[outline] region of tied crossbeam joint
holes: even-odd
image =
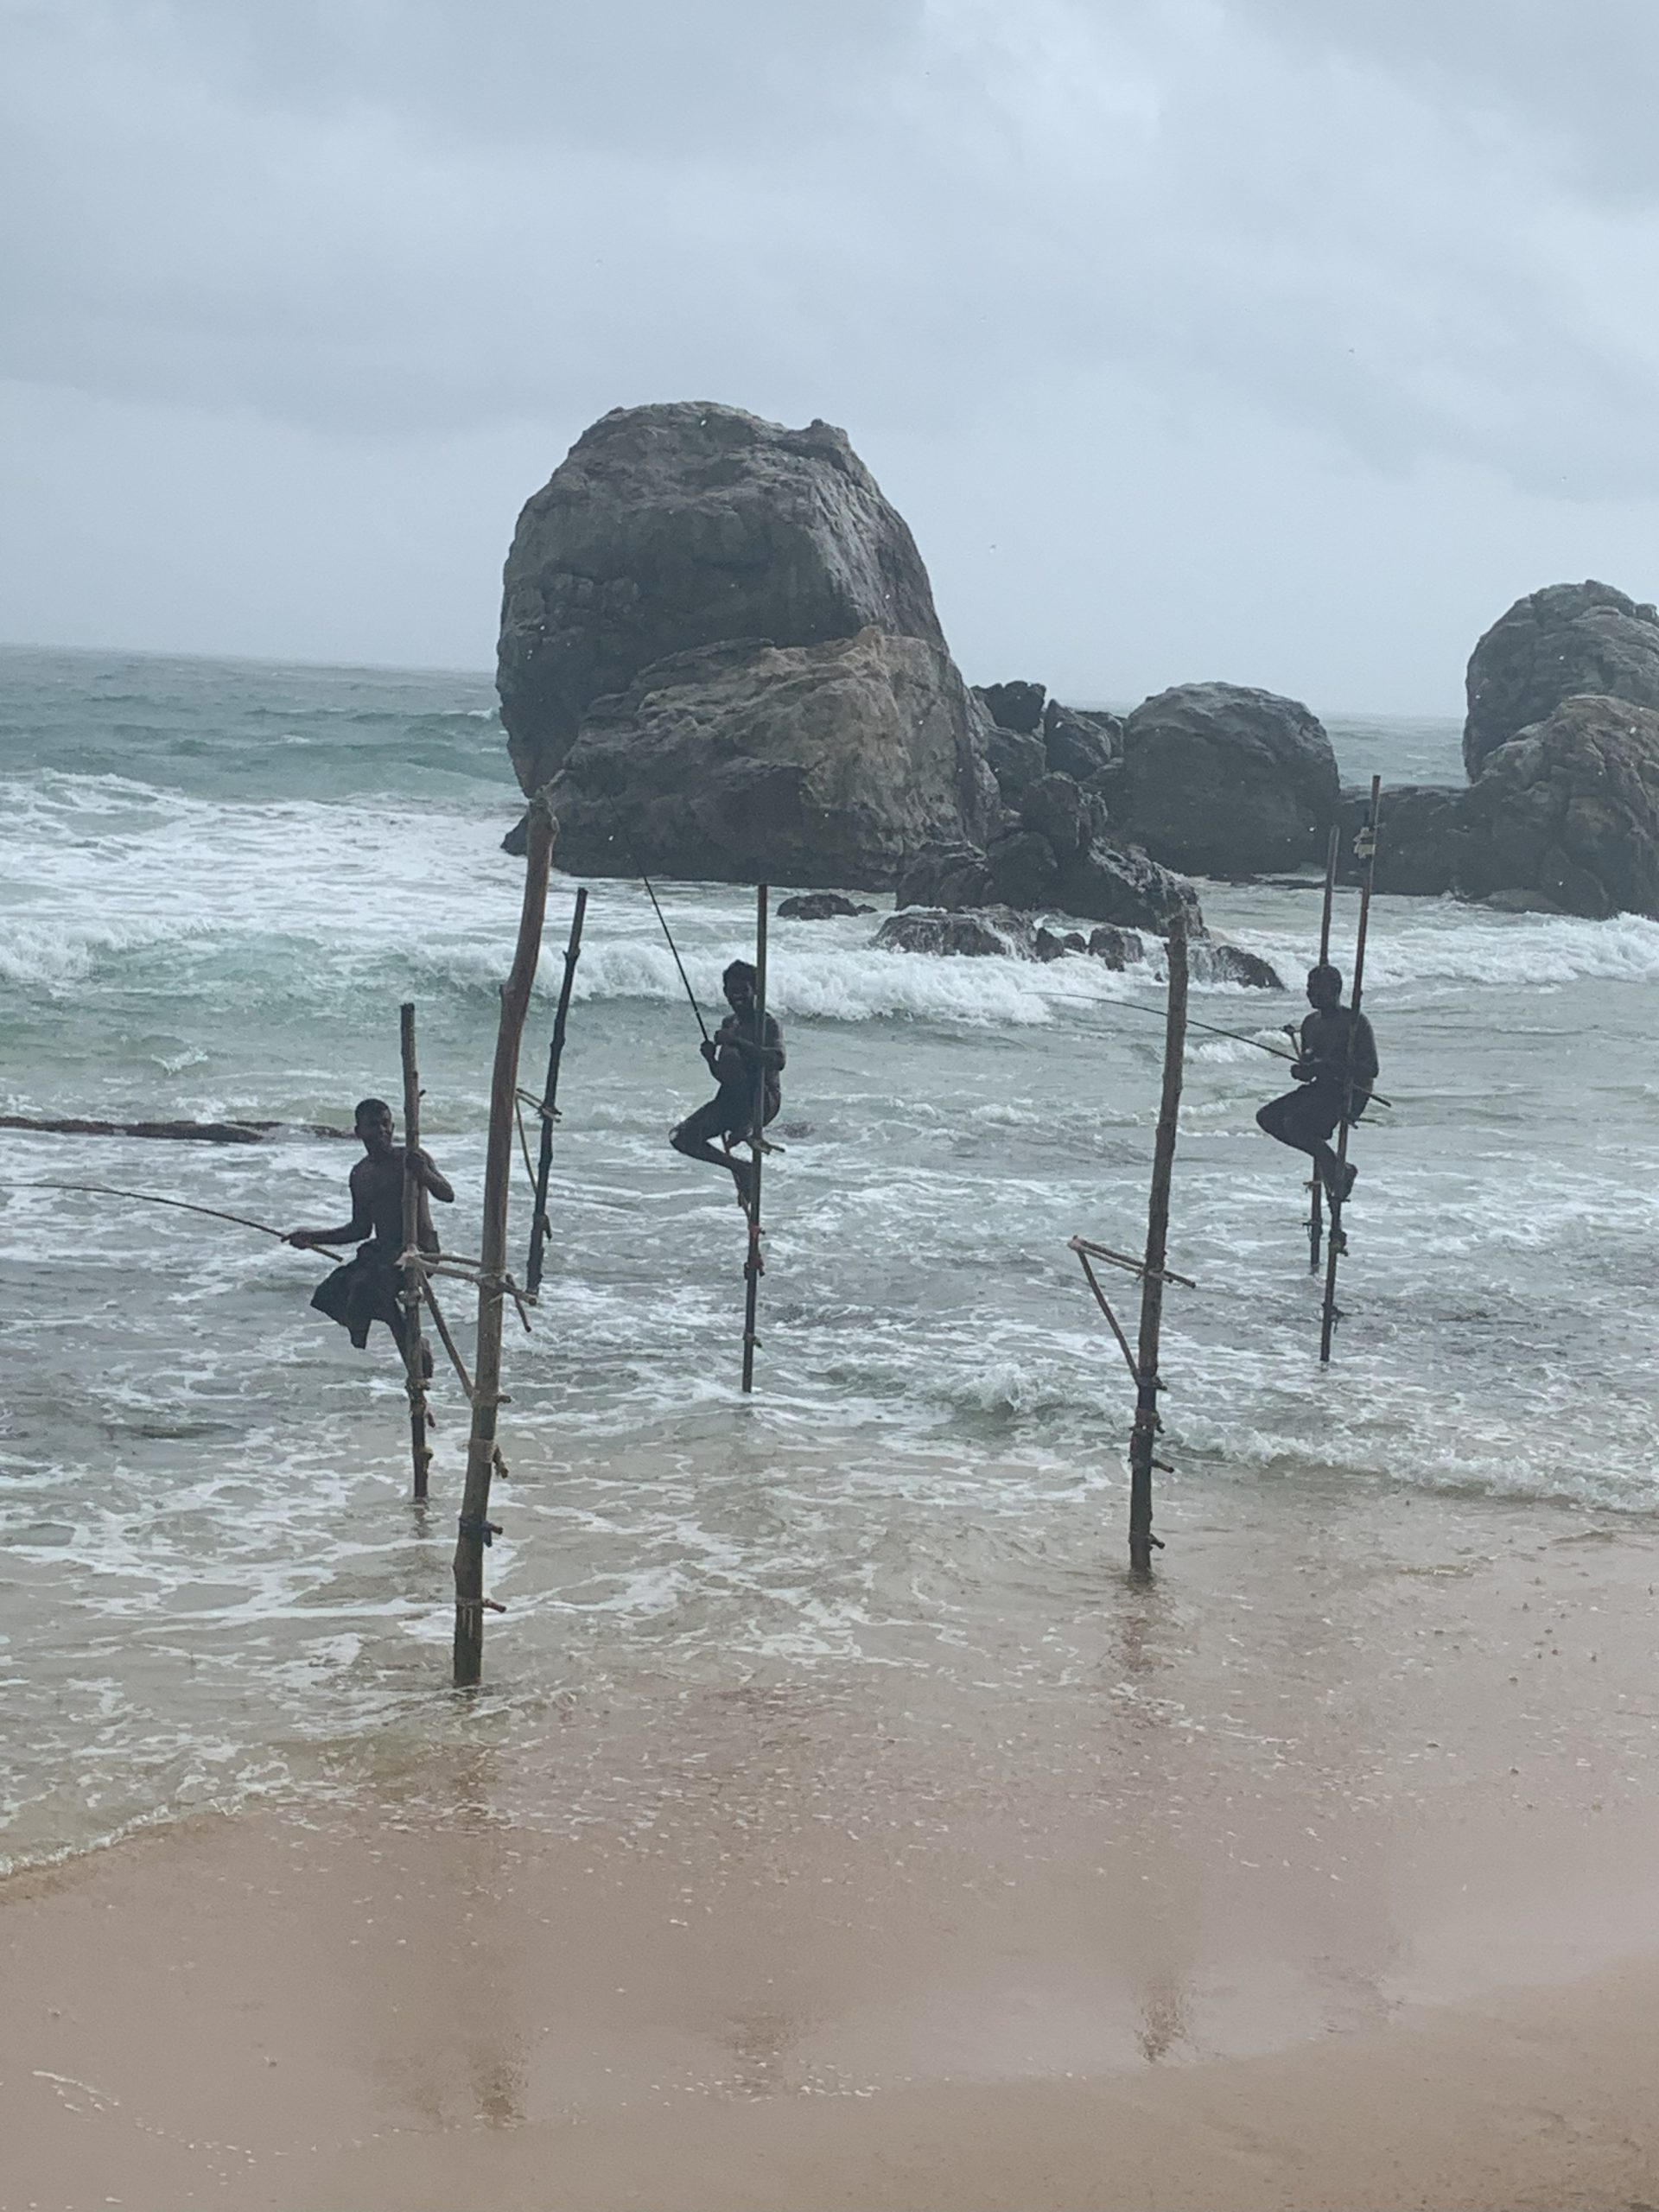
[[[482,1546],[487,1548],[493,1545],[494,1536],[502,1533],[501,1527],[486,1518],[461,1515],[458,1521],[459,1532],[463,1539],[477,1541]]]

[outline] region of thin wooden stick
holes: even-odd
[[[1154,1147],[1136,1368],[1137,1402],[1130,1443],[1129,1552],[1132,1573],[1143,1576],[1150,1573],[1152,1549],[1160,1541],[1153,1534],[1152,1478],[1158,1415],[1160,1340],[1171,1185],[1184,1070],[1188,967],[1185,917],[1179,911],[1173,918],[1168,945],[1168,987],[1162,1089]]]
[[[1381,775],[1373,775],[1367,824],[1361,841],[1363,866],[1353,975],[1350,999],[1351,1020],[1344,1082],[1343,1109],[1337,1151],[1339,1179],[1345,1180],[1348,1136],[1352,1110],[1354,1089],[1354,1057],[1360,1014],[1370,911],[1372,898],[1382,786]],[[1346,1249],[1346,1237],[1342,1227],[1342,1207],[1340,1201],[1332,1204],[1321,1317],[1320,1363],[1329,1365],[1336,1327],[1342,1316],[1337,1303],[1338,1262]]]
[[[539,953],[555,828],[546,807],[532,801],[520,922],[512,966],[500,993],[500,1015],[493,1077],[484,1189],[474,1384],[465,1485],[454,1566],[456,1602],[453,1677],[457,1686],[473,1687],[481,1677],[484,1613],[493,1604],[483,1593],[483,1554],[495,1530],[488,1517],[501,1390],[502,1307],[505,1289],[508,1212],[512,1173],[512,1114],[521,1039]]]
[[[1090,1287],[1121,1349],[1132,1380],[1138,1383],[1139,1375],[1135,1356],[1125,1334],[1105,1296],[1090,1263],[1090,1254],[1091,1249],[1080,1239],[1073,1237],[1069,1246],[1078,1257]]]
[[[428,1497],[431,1451],[427,1440],[428,1408],[421,1322],[422,1294],[421,1270],[414,1267],[404,1268],[400,1296],[404,1319],[404,1343],[413,1472],[411,1494],[418,1501]],[[402,1237],[406,1252],[418,1249],[421,1188],[417,1163],[420,1136],[420,1090],[416,1047],[416,1006],[407,1001],[400,1007],[400,1042],[403,1075],[404,1160]]]
[[[1328,964],[1335,884],[1340,849],[1340,824],[1333,825],[1329,835],[1322,904],[1319,958],[1320,966]],[[1309,1241],[1309,1273],[1317,1274],[1319,1269],[1324,1229],[1323,1186],[1316,1169],[1309,1180],[1310,1210],[1306,1225]]]
[[[760,1249],[762,1166],[765,1151],[764,1134],[767,1070],[766,1066],[767,956],[769,895],[766,885],[757,886],[757,944],[754,1024],[757,1050],[751,1126],[753,1138],[748,1209],[748,1240],[745,1269],[746,1294],[741,1390],[746,1395],[753,1393],[759,1283],[763,1269]]]
[[[569,941],[563,955],[564,968],[551,1037],[543,1094],[539,1104],[541,1130],[537,1164],[534,1177],[534,1207],[524,1289],[527,1299],[537,1299],[542,1278],[544,1247],[552,1232],[546,1211],[553,1147],[553,1128],[557,1116],[556,1095],[575,968],[579,957],[588,893],[586,887],[577,888]]]

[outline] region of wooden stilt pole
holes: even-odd
[[[756,1061],[752,1128],[753,1138],[748,1217],[748,1244],[745,1268],[746,1292],[741,1377],[741,1390],[746,1395],[753,1392],[759,1282],[761,1273],[761,1195],[766,1073],[763,1060]],[[764,1049],[766,1034],[766,1001],[769,893],[766,885],[757,886],[757,925],[755,1033],[757,1046]]]
[[[1158,1541],[1152,1534],[1152,1482],[1158,1414],[1160,1340],[1171,1184],[1183,1078],[1188,978],[1185,918],[1178,912],[1173,920],[1168,943],[1168,988],[1162,1088],[1154,1147],[1138,1344],[1136,1410],[1130,1443],[1129,1552],[1132,1573],[1149,1574],[1152,1550]]]
[[[454,1566],[456,1602],[453,1676],[456,1686],[475,1686],[481,1675],[484,1618],[483,1554],[495,1530],[488,1517],[501,1379],[502,1316],[507,1255],[508,1207],[512,1162],[513,1110],[521,1039],[539,953],[555,828],[546,807],[532,801],[520,923],[512,966],[500,995],[500,1017],[493,1068],[485,1177],[474,1396],[464,1493]]]
[[[1361,1004],[1369,918],[1373,887],[1382,779],[1373,775],[1367,823],[1357,842],[1357,855],[1363,863],[1356,951],[1349,1005],[1356,1020],[1350,1031],[1349,1064],[1344,1083],[1344,1112],[1336,1150],[1340,1170],[1345,1168],[1353,1087],[1352,1072],[1353,1044]],[[1339,1203],[1332,1205],[1327,1252],[1325,1287],[1321,1315],[1320,1364],[1330,1363],[1336,1325],[1342,1317],[1336,1301],[1338,1261],[1346,1249]]]
[[[421,1277],[414,1268],[404,1268],[401,1300],[404,1319],[404,1347],[410,1415],[412,1465],[412,1495],[417,1501],[427,1498],[431,1452],[428,1441],[428,1405],[423,1356]],[[414,1162],[420,1141],[420,1090],[416,1047],[416,1007],[411,1001],[400,1007],[400,1037],[404,1093],[404,1134],[405,1161],[403,1196],[403,1246],[405,1253],[417,1249],[421,1188]]]
[[[555,1018],[541,1109],[541,1138],[535,1180],[534,1209],[524,1284],[526,1298],[536,1299],[542,1276],[544,1246],[551,1230],[546,1211],[553,1146],[553,1125],[556,1116],[556,1093],[575,967],[579,957],[588,889],[578,887],[568,944],[563,956],[564,969]]]
[[[1335,882],[1340,849],[1340,825],[1333,825],[1329,834],[1320,927],[1319,964],[1328,964]],[[1316,1169],[1309,1179],[1310,1210],[1307,1224],[1310,1251],[1309,1272],[1316,1274],[1320,1266],[1324,1224],[1323,1187]]]

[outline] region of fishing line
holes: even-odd
[[[641,862],[631,834],[613,801],[607,800],[607,804],[630,854],[636,873],[648,896],[672,957],[705,1044],[712,1041],[698,1001],[692,988],[671,930],[650,879]]]
[[[118,1187],[94,1185],[76,1182],[33,1180],[29,1182],[0,1184],[0,1188],[15,1191],[42,1189],[111,1197],[177,1208],[242,1226],[287,1242],[287,1233],[259,1221],[232,1212],[168,1197]],[[339,1262],[341,1255],[321,1244],[305,1248],[321,1252],[326,1257]]]

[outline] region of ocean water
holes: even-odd
[[[296,1134],[247,1149],[6,1134],[0,1185],[1,1857],[37,1859],[183,1809],[328,1780],[486,1725],[506,1741],[572,1699],[663,1699],[702,1687],[908,1669],[993,1683],[1063,1677],[1071,1659],[1046,1600],[1121,1584],[1128,1382],[1065,1241],[1140,1243],[1161,1042],[1160,979],[1074,963],[936,962],[873,950],[871,920],[773,925],[771,994],[791,1051],[769,1220],[757,1397],[739,1399],[743,1224],[724,1180],[670,1154],[666,1130],[707,1089],[691,1014],[641,891],[594,885],[562,1085],[550,1272],[532,1337],[509,1336],[508,1482],[498,1488],[486,1697],[458,1700],[445,1687],[464,1408],[442,1377],[431,1506],[410,1503],[402,1380],[386,1338],[360,1356],[306,1301],[325,1262],[198,1215],[40,1187],[55,1180],[133,1186],[289,1225],[339,1217],[353,1148]],[[1264,1494],[1339,1516],[1345,1495],[1427,1491],[1645,1516],[1657,1502],[1649,1321],[1657,1274],[1659,925],[1494,915],[1444,902],[1377,901],[1365,977],[1393,1109],[1362,1124],[1337,1365],[1321,1374],[1299,1163],[1253,1127],[1278,1071],[1249,1044],[1194,1035],[1177,1162],[1171,1262],[1198,1283],[1166,1303],[1165,1526],[1247,1520]],[[427,1141],[461,1195],[440,1224],[452,1249],[474,1250],[496,993],[516,925],[521,868],[498,849],[518,804],[486,677],[0,652],[0,1111],[345,1122],[358,1095],[398,1096],[397,1005],[418,1003]],[[1318,892],[1205,886],[1210,922],[1297,977],[1316,949]],[[1332,722],[1346,778],[1456,777],[1456,724]],[[704,1006],[753,926],[741,888],[665,886],[664,901]],[[1272,1042],[1298,995],[1195,989],[1193,1014]],[[558,877],[524,1069],[538,1080],[574,885]],[[1347,965],[1357,899],[1342,893],[1334,945]]]

